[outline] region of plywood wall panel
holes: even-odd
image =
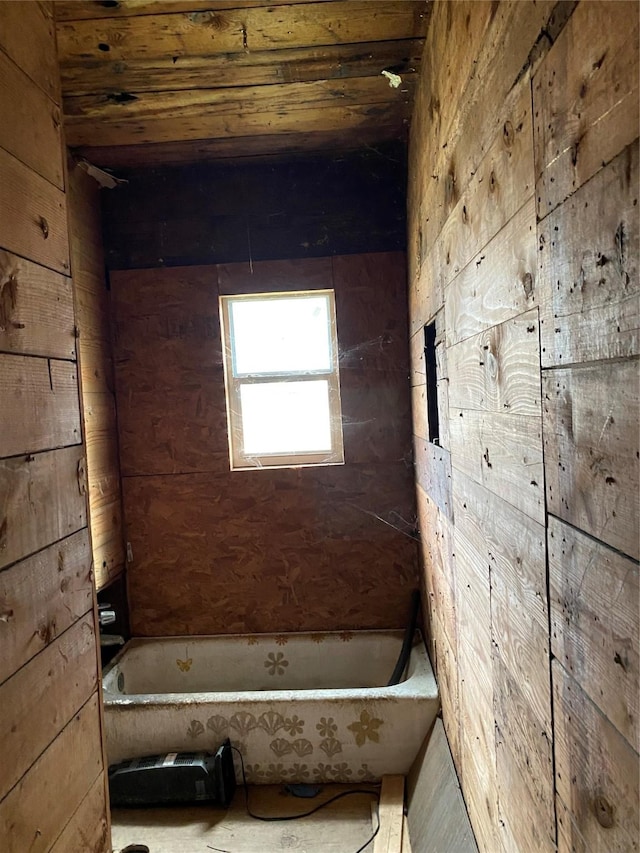
[[[543,378],[545,456],[547,501],[550,512],[636,559],[639,555],[639,464],[636,444],[640,410],[637,359],[544,372]]]
[[[0,53],[0,109],[3,115],[12,115],[12,121],[4,121],[0,129],[0,146],[58,187],[64,190],[61,136],[61,110],[5,53]]]
[[[0,610],[3,618],[0,622],[0,637],[3,653],[0,663],[0,684],[90,610],[92,603],[92,581],[87,532],[85,528],[0,573]]]
[[[639,794],[638,779],[640,766],[637,753],[590,701],[558,662],[553,662],[554,705],[556,709],[556,747],[555,751],[557,795],[569,810],[575,822],[565,826],[565,834],[571,838],[574,824],[579,840],[584,839],[587,849],[596,853],[627,853],[638,849],[639,830],[637,805]]]
[[[102,770],[98,701],[97,692],[73,718],[0,804],[0,838],[7,853],[21,853],[28,849],[38,853],[46,853],[56,840],[60,832]],[[71,754],[75,757],[73,761],[67,760]]]
[[[552,649],[555,657],[636,751],[639,747],[639,618],[637,605],[639,598],[638,577],[639,571],[636,563],[551,516],[548,530]]]
[[[537,215],[541,219],[568,197],[638,136],[639,109],[638,104],[638,17],[625,2],[612,2],[596,2],[580,3],[565,29],[535,75],[533,90],[535,117]]]
[[[80,444],[71,447],[39,454],[0,460],[0,555],[0,567],[6,566],[84,527],[86,523],[85,495],[86,491],[84,450]]]
[[[544,283],[541,292],[541,326],[542,366],[549,367],[638,355],[640,351],[639,217],[638,210],[638,144],[636,140],[543,221],[539,230],[539,280]]]
[[[93,614],[89,613],[55,640],[0,687],[0,701],[3,707],[11,710],[11,715],[4,715],[0,727],[0,740],[3,756],[3,769],[0,775],[0,798],[4,797],[97,688],[97,675],[95,663],[95,639]]]
[[[76,360],[76,345],[71,282],[67,277],[30,262],[11,253],[0,250],[0,351]]]
[[[82,440],[76,366],[74,362],[10,355],[0,355],[0,393],[5,403],[0,411],[0,431],[3,453],[8,456],[77,444]]]
[[[134,630],[150,634],[343,628],[405,621],[408,592],[415,583],[415,513],[411,485],[409,430],[408,344],[403,294],[404,259],[400,254],[382,253],[373,255],[232,265],[113,273],[111,280],[114,299],[118,415],[128,540],[134,553],[130,571],[130,599]],[[335,288],[340,353],[345,465],[286,471],[230,472],[218,309],[218,287],[225,292],[267,292],[280,289]],[[177,569],[183,581],[180,593],[169,579]],[[145,591],[149,584],[160,592],[152,603]],[[389,576],[397,587],[390,601],[386,589]]]

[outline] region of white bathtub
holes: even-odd
[[[437,685],[421,638],[417,633],[403,681],[396,686],[386,687],[402,645],[402,632],[393,631],[132,639],[106,669],[103,678],[107,751],[109,764],[131,757],[176,751],[213,750],[227,737],[243,753],[248,779],[253,784],[314,781],[368,782],[387,774],[406,774],[439,709]]]

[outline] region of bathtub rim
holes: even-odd
[[[344,631],[269,633],[218,634],[208,635],[178,635],[130,638],[104,669],[102,673],[103,703],[113,709],[128,708],[138,705],[162,708],[173,706],[265,701],[267,697],[270,703],[285,703],[311,701],[341,702],[347,700],[366,702],[414,698],[419,699],[439,698],[439,690],[421,630],[416,628],[416,637],[412,646],[410,659],[416,657],[414,672],[396,685],[379,687],[291,689],[265,690],[190,692],[140,693],[125,694],[110,691],[106,685],[106,679],[119,664],[129,649],[152,643],[169,640],[183,641],[202,641],[220,639],[246,640],[250,638],[273,638],[277,636],[298,637],[309,637],[319,634],[339,638]],[[401,639],[405,632],[400,629],[365,629],[349,631],[354,637],[377,636],[383,635]]]

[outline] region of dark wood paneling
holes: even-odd
[[[393,144],[340,156],[307,157],[269,164],[225,165],[217,164],[159,169],[139,169],[127,174],[131,183],[104,197],[104,217],[107,263],[111,269],[126,269],[311,257],[399,250],[405,246],[405,156],[403,144]]]
[[[407,595],[415,583],[414,507],[410,464],[408,345],[402,305],[404,266],[402,253],[383,253],[361,257],[288,261],[113,273],[111,282],[116,321],[116,371],[127,537],[134,551],[128,577],[134,633],[154,634],[347,628],[402,625],[406,617]],[[218,284],[228,292],[335,286],[339,340],[347,358],[341,386],[346,465],[295,470],[230,472],[217,298]]]

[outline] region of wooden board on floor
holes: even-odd
[[[134,810],[117,809],[112,812],[112,838],[114,851],[129,844],[144,843],[155,853],[192,853],[196,850],[206,852],[209,848],[240,853],[262,853],[280,850],[303,850],[307,853],[347,853],[356,850],[372,836],[371,808],[372,796],[364,795],[348,796],[314,815],[298,821],[260,823],[247,815],[243,790],[239,788],[228,811],[205,806],[195,807]],[[302,799],[283,795],[279,786],[250,787],[250,806],[255,813],[273,816],[305,812],[330,796],[357,786],[325,785],[319,797],[312,799]],[[373,844],[365,848],[366,853],[373,853]]]

